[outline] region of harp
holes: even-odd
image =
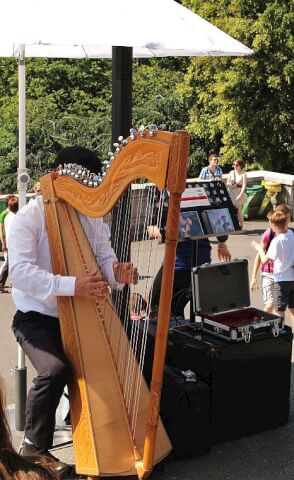
[[[167,188],[169,199],[164,257],[164,268],[158,318],[152,378],[149,391],[142,375],[141,360],[131,346],[123,324],[110,295],[100,302],[79,297],[58,297],[58,303],[60,324],[65,353],[71,365],[73,374],[69,386],[69,391],[76,471],[91,477],[138,475],[139,479],[148,476],[154,465],[170,452],[171,445],[159,417],[160,395],[164,367],[173,280],[176,244],[178,237],[180,202],[185,185],[189,145],[189,134],[184,131],[168,132],[150,131],[133,134],[117,154],[101,184],[96,189],[85,186],[70,177],[50,173],[41,178],[41,185],[54,274],[78,276],[98,269],[96,260],[82,227],[78,213],[91,217],[103,217],[111,211],[132,182],[140,179],[156,186],[158,192]],[[136,381],[125,390],[126,377],[131,376]]]

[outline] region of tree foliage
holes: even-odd
[[[266,169],[292,172],[293,155],[293,78],[294,74],[293,45],[294,15],[292,2],[284,0],[220,0],[216,2],[209,0],[187,0],[183,3],[234,37],[253,49],[254,55],[244,58],[198,58],[192,59],[183,84],[179,88],[180,94],[189,101],[189,132],[204,143],[206,149],[216,148],[221,152],[223,164],[230,163],[238,156],[242,156],[250,164],[259,165]]]
[[[168,58],[145,60],[133,60],[133,123],[137,126],[150,123],[165,124],[168,129],[187,128],[191,135],[190,176],[196,176],[211,150],[220,150],[225,170],[238,155],[247,161],[248,167],[256,166],[277,171],[292,172],[293,154],[293,79],[294,75],[293,44],[294,16],[292,2],[285,0],[189,0],[180,2],[254,50],[254,55],[247,57],[199,58]],[[50,166],[57,151],[65,145],[79,144],[95,150],[101,158],[106,157],[111,142],[111,62],[107,60],[75,60],[27,59],[26,64],[27,116],[26,120],[27,164],[33,181]],[[18,156],[18,131],[17,64],[16,59],[0,59],[0,193],[15,191]]]

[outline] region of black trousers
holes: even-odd
[[[24,313],[18,310],[13,319],[12,329],[18,342],[21,346],[33,365],[37,372],[37,376],[33,379],[33,384],[28,394],[26,406],[26,413],[25,436],[38,447],[44,449],[49,449],[52,445],[55,426],[55,418],[56,410],[68,378],[70,370],[64,354],[61,339],[59,323],[57,318],[48,316],[35,312],[30,312]]]

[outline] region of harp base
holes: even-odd
[[[152,472],[152,468],[151,470],[146,470],[143,465],[143,461],[138,461],[140,462],[136,462],[136,466],[138,478],[139,480],[143,480],[148,479]]]

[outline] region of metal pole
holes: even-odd
[[[25,45],[20,45],[19,51],[18,74],[18,80],[19,84],[18,88],[19,96],[19,156],[18,179],[19,208],[22,208],[26,203],[26,198],[27,184],[30,178],[27,172],[26,165],[26,120],[25,101],[26,97],[25,78]],[[17,366],[15,369],[15,426],[16,430],[24,430],[25,420],[25,410],[27,387],[27,373],[25,363],[25,354],[18,344],[18,361]]]
[[[133,51],[132,47],[121,47],[113,46],[112,49],[112,143],[117,142],[119,136],[125,137],[129,136],[129,131],[132,125],[132,57]],[[118,209],[114,207],[112,217],[112,238],[121,233],[121,239],[124,235],[126,239],[130,239],[130,220],[127,207],[128,197],[131,193],[129,188],[122,198],[122,202],[120,210],[120,224],[125,232],[117,232],[117,223]],[[124,262],[130,260],[130,241],[127,245],[120,241],[116,247],[116,254],[119,261]],[[123,292],[123,298],[120,300],[125,307],[128,303],[129,289],[126,285]],[[120,295],[117,292],[113,291],[112,297],[115,305]]]
[[[133,51],[132,47],[120,47],[114,46],[112,49],[112,142],[117,142],[120,135],[127,137],[132,124],[132,55]],[[117,245],[116,252],[119,261],[127,261],[129,256],[128,247],[125,245]],[[127,229],[130,228],[130,219],[126,218],[128,208],[127,207],[119,209],[124,218],[119,219],[126,236]],[[117,209],[114,208],[112,220],[112,237],[114,238],[113,233],[116,225]],[[127,195],[121,200],[126,206],[127,199]]]
[[[129,130],[132,125],[132,57],[133,49],[130,47],[120,47],[114,46],[112,49],[112,141],[117,142],[118,135],[121,135],[125,137],[129,135]]]

